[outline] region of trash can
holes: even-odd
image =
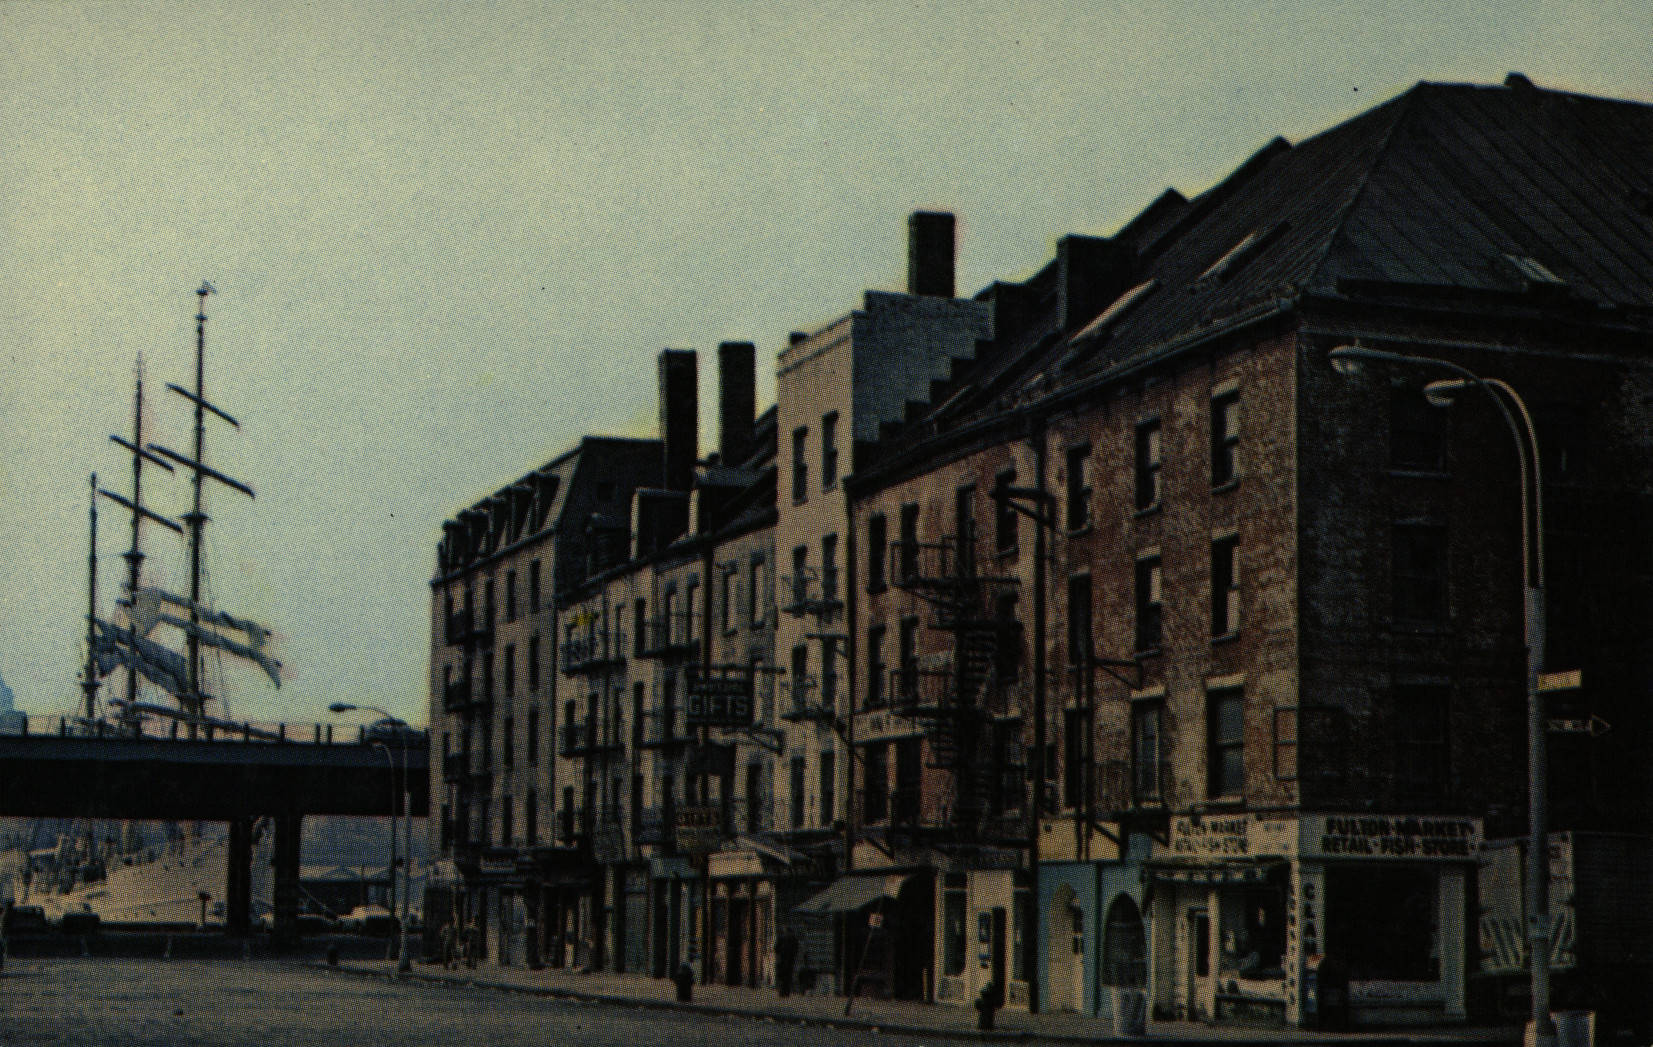
[[[1141,988],[1121,986],[1108,986],[1112,1020],[1112,1032],[1118,1036],[1142,1036],[1146,1034],[1147,993]]]

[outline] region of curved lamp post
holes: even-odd
[[[1365,360],[1438,370],[1454,376],[1430,382],[1422,393],[1433,407],[1453,405],[1456,392],[1473,387],[1486,393],[1508,426],[1516,447],[1521,486],[1523,622],[1526,663],[1528,770],[1527,932],[1532,1024],[1535,1047],[1556,1047],[1556,1032],[1550,1017],[1549,955],[1550,951],[1549,876],[1547,836],[1547,744],[1539,678],[1542,674],[1546,626],[1542,476],[1537,438],[1527,406],[1512,386],[1500,379],[1487,378],[1451,361],[1371,349],[1356,344],[1334,347],[1327,356],[1336,372],[1348,376],[1359,373]]]
[[[403,877],[400,912],[397,923],[400,941],[397,963],[398,974],[411,972],[411,946],[408,923],[411,887],[411,791],[407,777],[406,740],[402,740],[401,784],[401,813],[404,829]],[[329,705],[329,711],[335,714],[360,711],[376,713],[400,728],[408,728],[406,722],[377,706],[339,702]],[[396,866],[396,805],[393,801],[392,817],[390,886],[394,908]],[[371,744],[384,750],[392,773],[394,794],[397,769],[388,744],[377,739]]]

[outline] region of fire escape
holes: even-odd
[[[605,625],[594,619],[583,627],[571,627],[561,645],[559,663],[562,674],[569,678],[587,678],[589,694],[583,713],[576,713],[578,700],[568,702],[559,736],[558,755],[566,759],[584,759],[586,769],[579,779],[586,784],[581,797],[583,805],[575,809],[565,805],[560,814],[556,839],[566,847],[590,847],[593,841],[597,816],[597,791],[591,784],[607,781],[610,762],[624,752],[625,739],[618,713],[618,697],[609,685],[609,677],[624,670],[627,638],[619,624]]]
[[[447,617],[444,638],[447,644],[461,649],[461,670],[456,678],[444,682],[443,711],[459,718],[460,751],[444,755],[444,783],[454,790],[452,840],[455,857],[463,861],[475,861],[488,841],[486,819],[492,788],[491,721],[494,701],[492,674],[494,631],[487,615],[479,621],[468,601],[463,609]]]
[[[951,635],[951,662],[939,666],[929,665],[904,649],[900,664],[890,670],[890,712],[922,724],[928,748],[927,767],[949,772],[952,834],[961,843],[1024,844],[1027,834],[1026,819],[1020,816],[1022,786],[1006,787],[1016,761],[1009,744],[997,744],[988,697],[999,680],[1003,653],[1011,649],[1015,621],[994,614],[998,596],[1019,584],[1016,578],[985,575],[977,563],[973,527],[931,543],[897,540],[891,543],[892,585],[924,600],[932,611],[928,626]]]

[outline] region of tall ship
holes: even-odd
[[[125,494],[100,485],[94,472],[90,481],[85,658],[79,683],[81,694],[68,728],[76,733],[204,739],[227,733],[249,740],[276,736],[231,719],[221,682],[208,687],[203,650],[256,666],[279,688],[282,668],[270,652],[270,629],[217,607],[204,590],[205,493],[209,486],[223,487],[251,499],[254,489],[207,463],[208,422],[239,430],[240,422],[206,397],[206,301],[215,288],[205,282],[197,291],[193,388],[169,382],[165,387],[193,410],[193,444],[188,454],[151,441],[145,435],[144,362],[140,352],[136,368],[130,436],[109,436],[130,460],[130,488]],[[228,833],[211,824],[147,825],[82,820],[32,826],[22,862],[13,850],[11,896],[20,904],[41,905],[48,919],[80,918],[122,923],[211,923],[223,920]],[[129,519],[125,578],[115,614],[102,616],[98,600],[98,511],[100,500],[114,503]],[[182,594],[159,584],[146,571],[145,532],[160,526],[184,542],[188,587]],[[150,468],[185,477],[190,485],[189,510],[174,519],[154,510],[145,499],[145,479]],[[252,893],[255,914],[270,905],[269,861],[254,859]],[[269,835],[254,827],[255,847]]]

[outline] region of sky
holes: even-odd
[[[1109,235],[1169,186],[1192,196],[1279,134],[1298,141],[1427,80],[1496,83],[1517,69],[1542,86],[1653,102],[1653,16],[1644,0],[1593,3],[1393,0],[1235,3],[1229,0],[833,3],[346,0],[213,3],[0,0],[0,568],[0,672],[21,709],[44,716],[76,707],[87,603],[88,475],[127,493],[131,464],[107,436],[130,433],[134,367],[143,354],[149,439],[189,453],[191,407],[164,385],[193,383],[195,288],[208,279],[207,396],[242,424],[209,423],[207,459],[258,494],[209,489],[206,557],[214,605],[274,629],[284,685],[227,664],[208,676],[233,717],[313,723],[336,701],[377,705],[419,724],[426,721],[430,578],[442,521],[592,433],[654,436],[654,356],[663,346],[701,349],[702,451],[715,447],[715,344],[732,338],[759,344],[759,409],[773,401],[773,360],[791,330],[812,330],[858,306],[864,288],[903,289],[906,215],[923,207],[959,215],[959,293],[1036,271],[1066,232]],[[99,507],[100,607],[107,617],[124,578],[128,515],[107,500]],[[146,583],[188,591],[182,543],[148,526]],[[144,500],[169,516],[187,511],[188,483],[149,468]]]

